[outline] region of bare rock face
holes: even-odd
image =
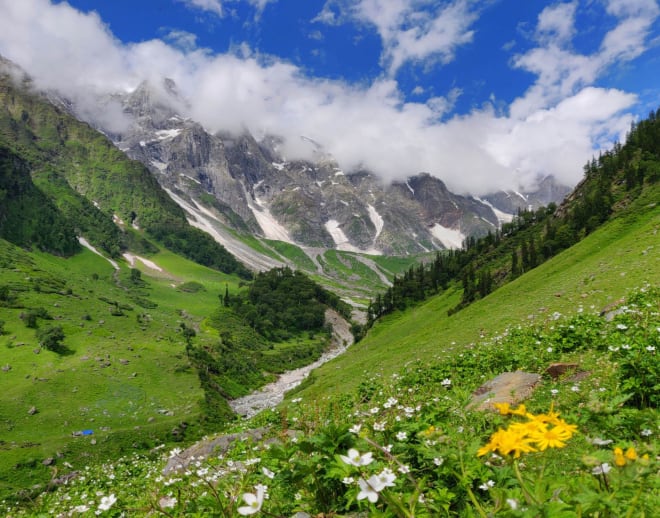
[[[538,383],[540,383],[542,377],[538,374],[517,371],[502,373],[481,386],[473,393],[471,405],[479,410],[492,410],[495,403],[507,403],[515,405],[529,397]]]
[[[448,248],[459,248],[466,237],[482,235],[496,230],[500,222],[492,207],[497,207],[512,216],[518,209],[537,205],[538,200],[557,201],[561,191],[553,182],[540,182],[537,194],[521,193],[499,193],[484,201],[450,192],[442,181],[428,174],[403,171],[401,177],[407,180],[388,184],[380,180],[377,171],[356,170],[344,171],[319,143],[301,136],[301,144],[309,149],[308,160],[291,160],[282,153],[284,139],[273,135],[256,138],[246,130],[241,133],[212,132],[188,117],[188,102],[181,97],[173,80],[166,79],[159,83],[144,82],[132,92],[112,96],[111,103],[120,105],[130,126],[120,133],[109,128],[100,127],[128,156],[145,164],[179,204],[183,206],[200,227],[205,228],[199,213],[193,214],[190,209],[208,214],[227,229],[312,247],[333,248],[350,251],[401,255]]]

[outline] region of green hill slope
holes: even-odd
[[[392,314],[378,321],[365,338],[349,349],[346,353],[318,369],[295,397],[315,398],[331,393],[349,392],[355,389],[368,373],[392,374],[409,362],[441,360],[446,348],[463,348],[485,336],[492,336],[501,332],[509,326],[524,321],[542,320],[555,312],[572,314],[579,308],[600,310],[607,305],[625,297],[630,290],[646,284],[660,285],[660,202],[660,184],[651,187],[618,217],[588,236],[584,240],[545,263],[451,316],[447,312],[461,300],[462,291],[455,287],[411,310]]]

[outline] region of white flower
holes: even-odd
[[[646,437],[650,436],[653,433],[651,429],[645,429],[640,432],[642,436]]]
[[[89,509],[89,507],[85,505],[79,505],[75,507],[74,507],[72,511],[76,513],[84,513],[88,511]]]
[[[114,494],[110,494],[112,495],[102,497],[100,503],[98,507],[98,510],[102,511],[106,511],[110,509],[112,506],[117,500],[117,499]]]
[[[612,443],[614,441],[610,439],[607,440],[599,438],[595,438],[591,440],[591,443],[598,446],[604,446]]]
[[[484,483],[479,486],[479,489],[486,491],[487,491],[495,485],[495,482],[491,480],[490,480],[485,483]]]
[[[608,346],[608,350],[612,352],[617,352],[619,349],[619,347],[612,346]]]
[[[545,350],[549,353],[552,353],[553,352],[553,348],[551,347],[549,347]]]
[[[380,491],[386,487],[393,487],[396,479],[396,475],[388,468],[384,468],[382,472],[369,478],[368,482],[376,491]]]
[[[579,392],[579,386],[575,385],[574,385],[571,387],[571,391],[575,392]]]
[[[377,422],[373,424],[373,430],[376,431],[384,431],[385,429],[385,422],[382,422],[380,423]]]
[[[355,481],[356,480],[352,477],[345,477],[342,479],[342,483],[349,485],[353,484]]]
[[[172,508],[176,506],[177,500],[176,498],[169,496],[165,496],[159,499],[159,505],[161,509]]]
[[[348,456],[339,455],[342,461],[349,465],[358,466],[365,466],[369,464],[373,461],[372,454],[371,452],[368,452],[363,455],[360,455],[359,451],[355,449],[348,449]]]
[[[265,467],[262,467],[262,473],[267,477],[271,479],[273,479],[275,475],[275,473]]]
[[[396,436],[397,440],[401,441],[405,441],[407,438],[407,433],[404,431],[399,431],[401,432],[397,432]]]
[[[361,478],[358,481],[358,483],[360,490],[357,496],[357,500],[361,500],[367,498],[369,502],[373,503],[377,502],[378,498],[378,493],[368,482]],[[374,475],[370,479],[374,478]]]
[[[248,505],[237,508],[239,514],[245,516],[254,514],[260,511],[263,504],[264,497],[267,487],[260,484],[255,486],[256,494],[250,493],[246,493],[242,495],[242,499]]]
[[[559,390],[557,389],[551,389],[550,392],[553,396],[558,394],[559,392]]]
[[[357,434],[360,432],[362,424],[356,424],[349,428],[349,432],[354,433],[352,434]]]
[[[606,474],[611,470],[611,466],[607,463],[603,463],[598,466],[592,469],[592,474],[597,475]]]
[[[410,469],[408,465],[403,465],[399,467],[398,470],[400,473],[405,474],[410,473]]]
[[[616,327],[619,330],[625,330],[629,328],[624,324],[617,324]]]
[[[437,466],[440,466],[444,463],[444,459],[440,457],[437,457],[433,459],[433,463]]]
[[[370,413],[374,415],[378,414],[380,410],[379,407],[375,407],[370,409]]]
[[[518,503],[516,499],[514,499],[510,498],[506,500],[507,503],[512,510],[516,510],[518,507]]]
[[[451,380],[449,378],[445,378],[441,383],[442,386],[449,387],[451,384]]]
[[[646,349],[646,351],[650,352],[654,352],[656,350],[655,346],[648,346],[644,349]]]

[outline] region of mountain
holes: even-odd
[[[52,249],[53,231],[61,235],[62,253],[71,253],[75,249],[65,243],[75,237],[83,237],[115,258],[129,247],[139,251],[156,251],[148,239],[153,239],[173,250],[209,266],[250,277],[250,272],[207,234],[188,225],[184,212],[161,187],[150,172],[141,163],[129,159],[104,136],[87,124],[77,120],[66,111],[52,104],[46,96],[34,90],[30,78],[9,62],[1,61],[0,66],[0,145],[3,150],[3,179],[20,178],[24,188],[14,182],[11,204],[15,206],[25,196],[34,201],[36,196],[43,196],[48,202],[43,204],[47,212],[36,215],[42,219],[49,212],[62,224],[41,225],[35,221],[25,224],[39,231],[41,241],[33,239],[34,243],[43,243],[44,249]],[[16,220],[18,208],[13,207],[11,217]],[[33,208],[25,212],[25,216],[35,212]],[[14,242],[24,244],[17,235]]]
[[[403,182],[383,183],[375,172],[362,170],[343,171],[319,143],[305,137],[300,137],[313,151],[314,160],[289,160],[280,152],[281,142],[277,136],[267,135],[258,140],[247,131],[240,134],[211,133],[195,121],[184,117],[186,102],[181,97],[173,81],[167,79],[159,84],[144,82],[131,93],[115,95],[102,102],[120,103],[129,121],[128,129],[119,133],[97,123],[98,128],[107,134],[127,156],[146,164],[161,184],[186,211],[191,223],[211,231],[216,238],[247,263],[254,263],[254,250],[246,257],[244,248],[235,243],[235,235],[226,229],[295,244],[309,248],[328,248],[372,254],[411,254],[446,248],[459,248],[467,236],[485,234],[496,229],[500,222],[509,220],[522,205],[508,201],[503,193],[483,200],[451,193],[440,180],[428,174],[418,174]],[[540,193],[522,194],[524,208],[562,199],[566,191],[554,187],[550,178],[540,184]]]

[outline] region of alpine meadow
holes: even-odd
[[[44,73],[39,61],[10,52],[18,35],[0,36],[0,379],[0,514],[9,517],[166,517],[399,518],[452,517],[653,518],[660,506],[660,106],[634,117],[631,106],[653,96],[624,94],[627,66],[644,53],[616,47],[628,33],[617,25],[599,41],[578,23],[595,12],[632,21],[646,46],[659,11],[656,1],[553,3],[516,24],[516,39],[497,45],[504,54],[528,37],[539,47],[517,50],[508,67],[540,76],[523,97],[491,92],[489,108],[467,108],[463,99],[489,82],[502,89],[494,69],[441,97],[423,79],[438,67],[451,72],[471,41],[491,35],[477,19],[503,6],[465,2],[314,2],[316,15],[295,9],[312,24],[285,62],[276,54],[301,35],[281,19],[276,48],[266,24],[286,1],[180,1],[138,6],[146,27],[157,19],[160,39],[127,41],[113,6],[87,12],[84,1],[28,0],[22,9],[0,0],[0,14],[30,26],[28,5],[76,22],[80,35],[58,32],[59,44],[91,33],[98,47],[75,47],[75,58],[88,65],[89,78],[71,74],[75,64],[54,60]],[[370,69],[364,53],[343,64],[356,77],[340,76],[326,47],[339,34],[356,49],[380,48]],[[202,35],[231,31],[231,56],[219,53]],[[525,124],[510,131],[517,146],[496,133],[526,108]],[[487,184],[504,161],[518,183]],[[595,112],[576,123],[563,101],[576,113],[612,102],[610,115]],[[400,151],[410,152],[413,172],[394,175]],[[619,82],[608,90],[587,81],[588,72]],[[141,68],[139,81],[121,82],[117,70]],[[338,104],[345,135],[328,134]],[[419,168],[438,160],[455,178]],[[410,80],[418,86],[393,101],[388,87],[401,92]],[[44,16],[33,45],[52,31]],[[563,171],[577,153],[584,164],[569,174]],[[88,53],[104,62],[102,72],[85,59]],[[442,36],[443,52],[423,50]],[[275,132],[274,119],[299,135]],[[175,13],[191,32],[174,29]],[[545,133],[533,133],[550,120],[558,123]],[[576,94],[553,98],[554,87]],[[563,144],[553,149],[545,140],[557,137]],[[52,81],[61,65],[64,85]],[[257,78],[266,69],[266,94]]]

